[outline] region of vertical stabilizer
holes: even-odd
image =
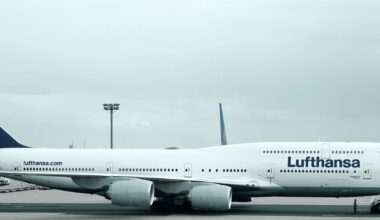
[[[223,114],[222,105],[223,104],[219,103],[219,108],[220,120],[220,124],[221,140],[221,145],[227,145],[227,141],[225,127]]]
[[[27,146],[25,146],[19,143],[8,134],[5,130],[0,127],[0,148],[27,148]]]

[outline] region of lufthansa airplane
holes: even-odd
[[[266,142],[228,145],[191,149],[53,149],[31,148],[20,144],[0,127],[0,176],[67,191],[102,195],[116,205],[142,207],[161,207],[165,204],[190,206],[194,209],[206,211],[229,211],[233,201],[250,202],[252,198],[268,196],[299,197],[351,197],[380,195],[380,143],[351,142]],[[380,200],[373,199],[370,210],[374,213],[380,213]],[[222,143],[226,144],[226,138],[222,136]]]

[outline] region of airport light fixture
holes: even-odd
[[[113,112],[119,110],[119,105],[121,104],[115,103],[105,103],[104,105],[103,103],[104,110],[111,112],[110,113],[110,148],[113,149]]]

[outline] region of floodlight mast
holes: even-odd
[[[107,104],[103,104],[104,110],[109,111],[110,113],[110,148],[113,149],[113,112],[119,110],[119,105],[121,104],[115,103],[105,103]]]

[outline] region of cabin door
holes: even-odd
[[[331,147],[329,143],[322,143],[321,148],[321,158],[324,159],[330,159]]]
[[[275,165],[273,164],[268,164],[267,167],[266,173],[266,177],[271,181],[275,178]]]
[[[365,164],[363,167],[363,179],[372,179],[372,165],[368,164]]]
[[[15,162],[13,163],[14,169],[14,171],[22,171],[22,167],[20,163],[19,162]]]
[[[113,171],[113,163],[111,162],[107,162],[105,166],[105,169],[106,173],[112,173]]]
[[[184,166],[184,177],[189,178],[193,177],[192,176],[192,164],[190,163],[185,163]]]

